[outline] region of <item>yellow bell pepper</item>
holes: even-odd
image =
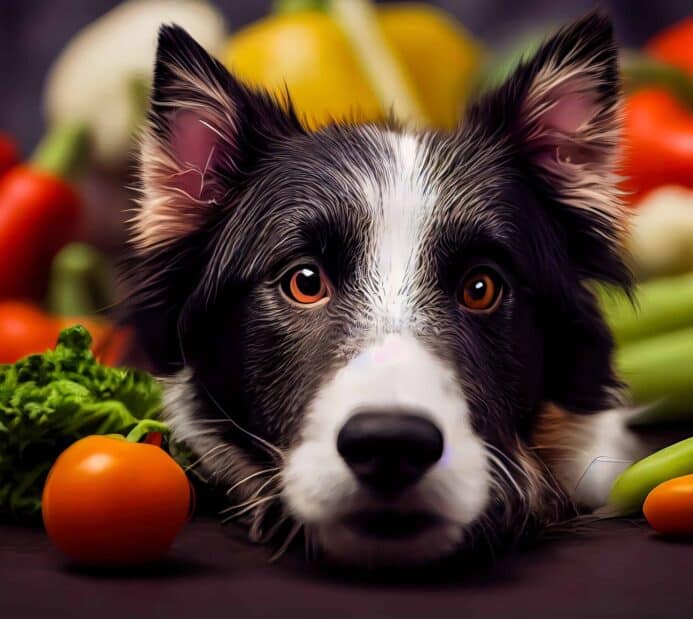
[[[408,71],[432,125],[444,129],[453,128],[458,122],[484,58],[482,47],[458,22],[445,12],[428,4],[404,4],[384,5],[378,9],[379,22],[386,39],[391,43],[394,51]]]
[[[452,128],[458,120],[484,55],[481,46],[451,16],[436,8],[416,3],[375,7],[362,0],[327,0],[320,3],[324,10],[301,10],[274,14],[239,31],[228,42],[222,55],[225,64],[242,80],[252,85],[263,87],[282,97],[287,87],[298,113],[309,127],[317,128],[334,119],[369,121],[382,120],[391,112],[399,119],[433,127]]]

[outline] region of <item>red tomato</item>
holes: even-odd
[[[653,38],[646,46],[646,51],[654,57],[662,61],[675,65],[693,75],[693,17],[688,17],[664,30]]]
[[[635,202],[649,191],[662,185],[675,184],[686,186],[693,186],[693,114],[669,92],[663,89],[646,89],[630,95],[626,101],[624,133],[626,141],[622,173],[627,177],[625,188],[632,193],[631,200]]]
[[[656,530],[664,534],[680,536],[693,536],[693,474],[668,480],[655,487],[648,495],[643,506],[643,512],[650,525]]]
[[[73,560],[86,564],[113,566],[145,563],[158,559],[165,553],[187,520],[191,501],[190,485],[184,471],[165,451],[151,444],[129,442],[122,438],[105,436],[90,436],[76,442],[61,454],[50,471],[43,491],[42,504],[43,519],[48,535],[60,550]]]
[[[50,318],[34,304],[20,301],[0,301],[0,363],[13,363],[29,354],[42,353],[55,346],[59,330],[54,320]]]
[[[93,339],[92,349],[96,357],[101,363],[111,366],[117,366],[124,358],[132,339],[132,332],[129,328],[118,327],[105,320],[94,317],[58,317],[45,313],[36,305],[28,301],[0,300],[0,363],[13,363],[27,355],[44,352],[55,347],[61,329],[81,323],[90,333]]]

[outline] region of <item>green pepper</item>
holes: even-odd
[[[652,489],[661,483],[673,478],[693,473],[693,437],[669,446],[637,462],[629,467],[617,478],[612,487],[609,499],[610,505],[623,515],[635,513],[641,511],[644,500]]]

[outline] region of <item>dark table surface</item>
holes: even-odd
[[[524,617],[561,619],[574,617],[645,618],[693,617],[693,543],[661,539],[646,527],[622,522],[604,522],[594,525],[589,532],[546,543],[534,549],[508,555],[489,568],[472,569],[464,578],[441,578],[429,572],[402,581],[351,580],[290,556],[270,565],[267,551],[240,541],[238,534],[206,519],[189,524],[164,562],[147,570],[123,575],[87,573],[70,566],[53,550],[41,530],[8,526],[0,527],[0,616],[4,619],[43,618],[97,619],[142,617],[175,619],[267,617],[337,618],[429,617],[434,619],[475,617],[494,618]]]

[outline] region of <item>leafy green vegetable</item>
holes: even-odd
[[[11,365],[0,365],[0,512],[23,516],[37,513],[40,508],[40,496],[47,472],[58,455],[71,443],[90,434],[125,434],[141,420],[157,418],[162,406],[162,386],[148,373],[126,368],[111,368],[100,365],[91,354],[91,337],[85,328],[79,325],[61,331],[55,350],[27,357]]]

